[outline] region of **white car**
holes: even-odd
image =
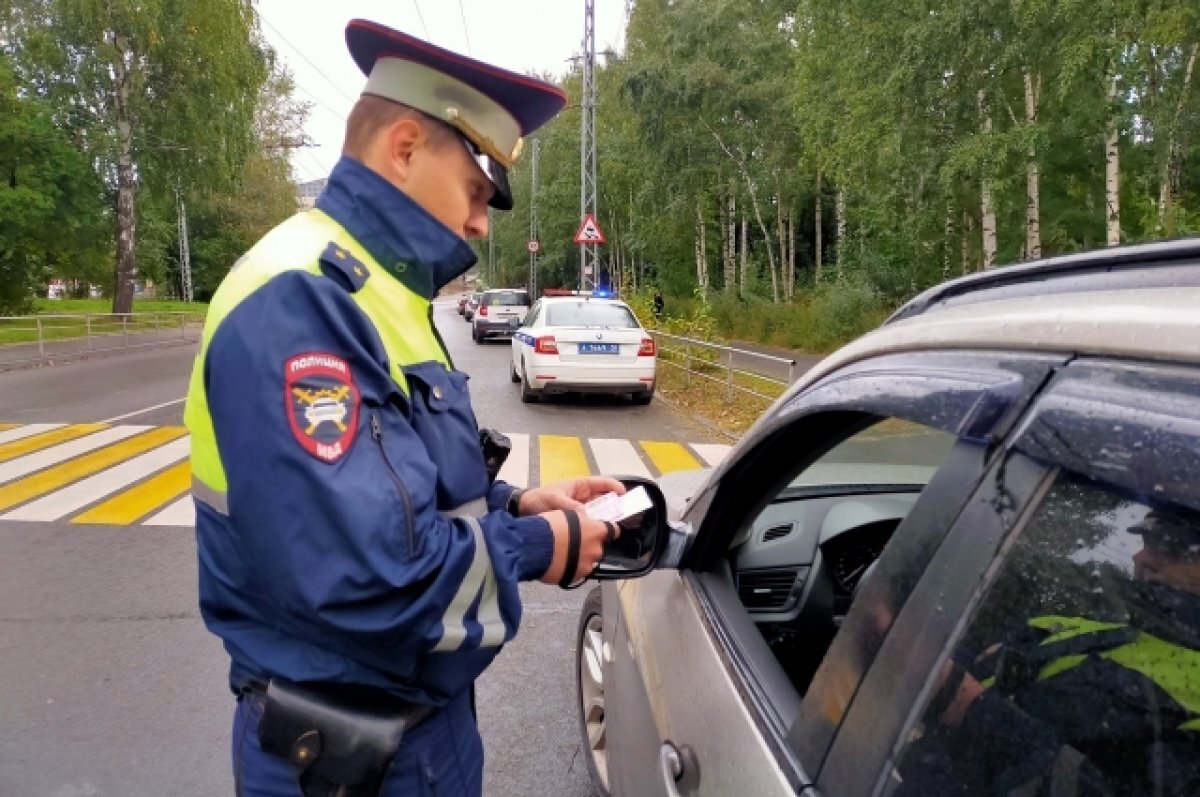
[[[532,308],[513,336],[510,375],[513,382],[521,384],[521,399],[528,404],[547,394],[572,392],[593,393],[629,393],[636,404],[649,404],[656,388],[657,345],[625,302],[607,298],[564,296],[542,298]]]

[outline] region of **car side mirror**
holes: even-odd
[[[660,488],[651,480],[638,477],[616,477],[629,490],[643,486],[651,501],[651,508],[620,522],[621,532],[618,538],[606,544],[604,554],[590,577],[597,580],[614,580],[640,577],[655,569],[667,548],[670,535],[666,500]]]

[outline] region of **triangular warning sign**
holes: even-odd
[[[588,213],[584,217],[583,221],[573,240],[577,244],[603,244],[606,240],[596,220],[592,214]]]

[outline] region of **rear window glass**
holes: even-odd
[[[528,294],[523,292],[516,292],[512,293],[505,293],[487,294],[485,297],[485,303],[489,306],[529,306],[530,302]]]
[[[593,326],[633,328],[639,326],[631,311],[626,307],[621,305],[581,302],[557,304],[548,307],[546,325],[551,326]]]

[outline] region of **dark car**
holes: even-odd
[[[1031,795],[1154,794],[1175,797],[1200,793],[1200,241],[1180,241],[1064,257],[980,274],[941,286],[913,300],[880,328],[821,362],[774,404],[712,473],[671,474],[649,489],[657,505],[623,533],[594,575],[607,580],[587,597],[580,619],[577,650],[579,720],[583,750],[598,793],[618,795]]]

